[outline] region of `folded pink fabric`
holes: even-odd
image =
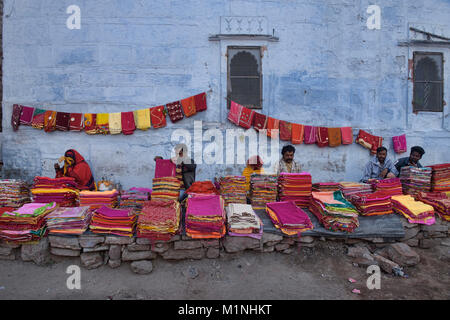
[[[102,206],[102,207],[96,210],[96,213],[109,218],[120,218],[127,217],[131,215],[131,210],[128,210],[114,209],[104,206]]]
[[[20,118],[20,124],[27,125],[31,125],[34,112],[35,108],[31,107],[23,106],[22,107]]]
[[[233,101],[231,103],[230,110],[228,116],[228,120],[237,125],[239,125],[239,123],[243,107],[243,106]]]
[[[156,161],[155,172],[155,178],[171,177],[175,177],[176,175],[176,165],[170,160],[161,159],[157,159]]]
[[[353,142],[353,135],[352,128],[350,127],[341,127],[341,132],[342,144],[352,144]]]
[[[393,139],[393,143],[394,151],[397,153],[403,153],[407,151],[406,135],[404,134],[399,136],[395,136],[391,139]]]
[[[220,216],[224,216],[224,212],[219,195],[211,195],[209,196],[206,195],[190,198],[186,212],[187,215],[196,216],[210,216],[215,215]]]
[[[317,135],[317,127],[311,126],[306,126],[305,124],[304,129],[304,143],[307,144],[312,144],[316,143]]]

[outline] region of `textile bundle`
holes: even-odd
[[[44,128],[44,117],[46,110],[36,108],[34,112],[32,122],[31,124],[33,128],[41,130]]]
[[[11,207],[16,208],[21,207],[23,204],[31,202],[30,197],[29,189],[25,181],[9,179],[5,179],[0,181],[0,207]]]
[[[331,182],[318,182],[320,183],[316,183],[312,184],[312,191],[320,192],[331,191],[336,191],[340,190],[339,185],[340,187],[339,183]]]
[[[175,177],[164,177],[160,178],[154,178],[153,181],[152,196],[152,200],[178,200],[179,198],[181,185],[180,180]]]
[[[158,159],[156,160],[155,169],[155,178],[171,177],[175,177],[176,175],[176,166],[171,160],[167,159]]]
[[[391,179],[375,180],[371,182],[373,190],[376,191],[384,192],[386,194],[391,196],[396,195],[401,195],[403,194],[402,189],[402,185],[400,179],[401,178],[389,178]]]
[[[121,209],[131,209],[135,214],[140,214],[145,203],[150,200],[151,195],[152,191],[151,189],[143,188],[137,188],[133,187],[128,190],[122,190],[120,193],[120,205],[119,205]]]
[[[373,193],[365,194],[353,194],[350,198],[351,203],[356,207],[361,215],[365,216],[384,215],[393,213],[392,203],[391,200],[391,196],[387,195],[383,192],[378,191]]]
[[[172,123],[178,122],[178,121],[183,119],[184,117],[183,113],[182,112],[182,106],[180,101],[175,101],[177,102],[174,102],[166,104],[166,106],[168,113],[170,119]]]
[[[219,193],[214,184],[210,181],[195,181],[186,191],[187,194],[191,196],[205,195],[209,195],[213,194],[214,195],[218,195]]]
[[[136,223],[136,215],[130,210],[114,209],[103,206],[100,208],[95,210],[91,220],[90,229],[93,233],[108,234],[115,234],[113,235],[132,237]]]
[[[403,135],[397,136],[392,137],[393,143],[393,147],[395,152],[398,153],[403,153],[407,151],[406,135],[404,133]]]
[[[167,125],[165,112],[164,107],[165,106],[156,106],[158,107],[154,107],[150,108],[150,116],[151,122],[154,128],[161,128],[166,126]]]
[[[420,192],[429,192],[431,188],[431,179],[432,169],[427,167],[419,168],[413,167],[411,166],[401,167],[400,178],[402,185],[404,194],[409,194],[414,195]]]
[[[263,231],[263,225],[261,220],[256,214],[253,209],[251,205],[243,204],[231,204],[226,208],[228,233],[231,236],[243,236],[261,239]]]
[[[226,231],[225,224],[225,217],[224,202],[220,195],[209,195],[207,196],[201,196],[188,198],[187,203],[187,207],[185,217],[185,224],[186,234],[190,237],[196,239],[214,238],[217,239],[223,237]]]
[[[22,108],[20,118],[20,124],[22,125],[26,125],[30,126],[32,123],[33,115],[35,110],[36,109],[32,107],[22,106]]]
[[[155,241],[168,241],[178,232],[180,224],[181,211],[179,202],[174,200],[168,201],[162,201],[152,200],[145,203],[141,213],[138,218],[137,227],[137,237],[144,238],[148,238]]]
[[[294,201],[283,201],[279,202],[267,203],[266,211],[270,217],[275,227],[281,230],[284,234],[291,235],[300,235],[300,233],[308,230],[312,230],[313,226],[311,221],[307,214],[301,209],[297,207]]]
[[[279,134],[280,140],[287,141],[291,141],[292,137],[292,125],[290,122],[284,121],[280,121],[279,124]]]
[[[37,176],[39,177],[35,177],[33,186],[31,190],[33,197],[33,202],[42,203],[46,203],[55,202],[61,207],[72,207],[77,206],[77,202],[79,193],[77,185],[74,178],[68,177],[55,178],[41,177]]]
[[[118,193],[116,189],[109,191],[81,191],[79,195],[80,197],[80,206],[89,206],[92,210],[97,209],[104,206],[113,208],[117,206],[118,198]]]
[[[253,120],[255,112],[252,110],[248,108],[244,107],[242,107],[241,113],[239,119],[239,125],[244,128],[247,129],[251,128],[252,124],[253,124]]]
[[[227,176],[219,178],[220,189],[220,193],[224,200],[226,207],[231,203],[236,203],[247,204],[246,192],[247,194],[246,187],[246,178],[243,176]]]
[[[431,225],[435,223],[434,211],[433,207],[420,201],[416,201],[411,195],[398,195],[390,197],[393,205],[394,211],[404,216],[411,223]]]
[[[266,203],[271,202],[276,202],[277,196],[277,191],[278,179],[277,175],[256,174],[252,174],[250,179],[251,191],[250,193],[251,203],[254,209],[265,209]]]
[[[310,208],[311,212],[316,216],[324,227],[326,229],[334,231],[353,232],[359,226],[358,213],[355,207],[345,199],[341,191],[336,191],[332,192],[312,192],[312,200]]]
[[[48,230],[50,234],[61,234],[80,235],[84,233],[88,228],[92,214],[88,206],[83,207],[63,208],[58,208],[46,216]]]
[[[370,184],[361,183],[355,182],[340,182],[339,185],[340,190],[343,194],[346,199],[350,199],[351,195],[356,194],[363,194],[372,193],[372,188]]]
[[[70,116],[69,127],[69,131],[82,131],[84,126],[84,121],[83,114],[79,113],[71,113]]]
[[[432,169],[432,191],[435,192],[446,192],[450,191],[450,163],[444,163],[446,164],[441,164],[430,166]]]
[[[50,213],[57,208],[57,204],[53,202],[49,203],[29,203],[24,205],[18,209],[12,210],[5,208],[1,208],[0,215],[0,240],[25,243],[23,242],[33,242],[38,241],[47,234],[47,229],[45,221],[45,217]]]
[[[197,112],[201,112],[207,110],[207,99],[206,94],[204,91],[203,93],[195,95],[194,98],[194,100],[195,108]]]
[[[383,138],[369,134],[369,133],[363,130],[360,130],[357,137],[356,142],[357,143],[370,150],[372,154],[376,154],[376,152],[377,148],[382,146],[382,144]]]
[[[419,192],[416,196],[417,200],[425,203],[432,206],[436,212],[443,220],[450,221],[450,196],[445,193],[441,192]]]
[[[297,206],[304,207],[308,207],[311,201],[312,183],[311,175],[306,172],[301,173],[281,173],[278,180],[279,192],[279,197],[280,201],[294,201]]]

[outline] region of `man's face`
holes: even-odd
[[[288,163],[292,162],[294,158],[294,152],[291,151],[291,152],[288,151],[284,153],[283,156],[284,161]]]
[[[415,151],[410,154],[410,161],[415,164],[421,159],[421,157],[420,153],[419,153]]]
[[[377,158],[380,163],[384,163],[384,162],[386,158],[387,154],[388,153],[384,150],[381,151],[377,153]]]

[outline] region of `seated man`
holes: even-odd
[[[73,149],[68,149],[65,153],[58,161],[64,161],[64,167],[60,168],[59,164],[55,162],[54,166],[56,174],[56,178],[65,177],[73,177],[78,185],[80,189],[87,190],[95,190],[95,183],[90,167],[81,155],[77,151]]]
[[[398,172],[398,176],[400,175],[401,169],[402,167],[409,166],[413,166],[418,168],[422,168],[422,166],[419,161],[425,153],[424,149],[422,147],[418,146],[413,146],[410,151],[410,155],[411,156],[398,159],[394,164]]]
[[[396,168],[391,160],[387,156],[387,149],[384,147],[379,147],[376,154],[366,165],[361,182],[366,183],[371,179],[380,179],[395,178],[398,173]]]
[[[295,148],[291,145],[287,145],[282,148],[282,157],[275,165],[274,171],[276,175],[278,175],[282,172],[289,173],[300,173],[301,171],[301,167],[299,163],[294,160]]]

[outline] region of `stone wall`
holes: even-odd
[[[427,249],[445,242],[449,246],[449,231],[450,223],[438,219],[435,225],[429,226],[408,223],[406,219],[402,218],[405,230],[405,238],[396,240],[379,238],[361,239],[339,239],[307,236],[301,237],[285,237],[265,232],[261,240],[245,237],[234,237],[226,236],[219,240],[195,240],[184,236],[176,235],[169,241],[152,243],[147,239],[112,236],[86,235],[70,237],[50,235],[44,238],[37,244],[29,244],[19,245],[0,242],[0,260],[11,260],[20,259],[24,261],[32,261],[37,264],[44,265],[50,261],[53,256],[66,257],[80,257],[80,266],[89,269],[97,268],[106,264],[112,268],[118,267],[123,263],[131,263],[133,271],[140,266],[132,263],[138,261],[151,261],[155,259],[175,260],[192,259],[217,259],[223,254],[232,254],[250,250],[262,253],[279,252],[286,254],[291,254],[299,248],[314,248],[320,241],[342,242],[348,245],[365,244],[381,249],[394,242],[403,242],[412,247],[417,247]]]

